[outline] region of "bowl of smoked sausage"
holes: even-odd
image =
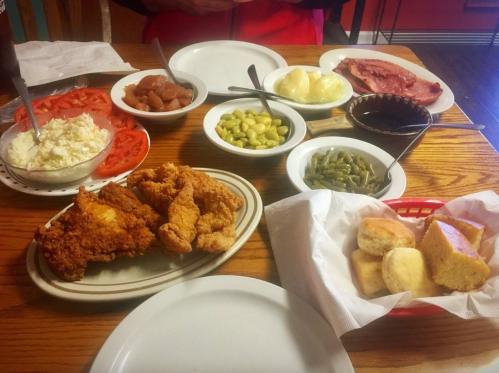
[[[172,79],[168,75],[164,69],[153,69],[138,72],[127,76],[118,81],[113,87],[111,91],[111,98],[114,104],[124,111],[138,117],[154,123],[166,123],[174,121],[183,116],[203,103],[207,97],[208,91],[206,85],[200,78],[182,71],[173,71],[174,75],[180,83],[190,83],[193,89],[187,89],[173,83]]]

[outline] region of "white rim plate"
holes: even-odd
[[[172,69],[184,71],[201,78],[207,86],[209,94],[224,96],[242,96],[247,94],[239,92],[228,91],[228,86],[254,87],[248,75],[247,70],[250,65],[254,64],[260,80],[276,68],[288,66],[283,57],[268,48],[255,44],[237,41],[210,41],[190,45],[178,51],[171,57],[169,64]]]
[[[51,196],[77,195],[79,186],[83,185],[89,191],[93,191],[101,188],[108,183],[119,181],[135,170],[143,161],[147,157],[147,153],[142,162],[133,169],[112,177],[102,177],[96,171],[86,178],[69,183],[61,184],[44,184],[25,179],[12,171],[0,160],[0,181],[7,186],[17,191],[32,195]],[[150,138],[145,128],[135,121],[133,129],[142,131],[146,133],[150,147]]]
[[[275,70],[267,75],[264,79],[263,88],[266,91],[276,93],[274,86],[277,81],[286,77],[286,75],[296,68],[300,68],[306,72],[320,71],[322,75],[334,74],[343,84],[343,97],[333,102],[328,102],[317,104],[303,104],[277,98],[271,98],[289,106],[301,112],[313,112],[329,110],[342,105],[349,101],[353,94],[353,89],[349,81],[341,75],[331,71],[331,69],[320,68],[313,66],[297,65],[295,66],[289,66]]]
[[[409,61],[392,55],[376,51],[364,49],[339,49],[328,51],[321,56],[319,62],[320,67],[331,70],[337,66],[344,58],[355,58],[378,59],[394,63],[410,71],[419,77],[432,82],[438,82],[443,90],[442,95],[434,102],[428,105],[424,105],[431,114],[439,114],[451,108],[454,103],[454,95],[450,88],[439,78],[428,70]],[[354,97],[358,97],[358,94],[354,92]]]
[[[226,252],[212,254],[194,250],[190,253],[174,259],[168,259],[160,252],[133,258],[120,258],[108,263],[90,263],[86,270],[84,278],[80,281],[70,282],[60,279],[50,269],[40,251],[36,249],[36,242],[33,240],[28,249],[27,258],[28,273],[36,285],[45,292],[53,296],[65,299],[90,302],[111,301],[121,300],[150,295],[183,281],[201,276],[214,269],[227,260],[244,245],[259,223],[264,208],[259,193],[249,182],[237,175],[221,170],[194,168],[207,173],[210,176],[223,183],[235,194],[244,198],[244,205],[236,214],[236,228],[237,236],[235,244]],[[53,218],[57,218],[64,210]]]
[[[248,277],[230,276],[213,276],[188,281],[163,291],[143,303],[128,315],[111,334],[99,352],[91,368],[90,373],[105,372],[115,373],[140,372],[297,372],[321,372],[354,373],[353,368],[345,349],[333,330],[319,314],[295,295],[275,285]]]
[[[292,150],[287,159],[286,166],[288,177],[293,185],[298,191],[302,192],[312,190],[303,182],[303,177],[307,168],[310,167],[310,160],[315,152],[325,153],[329,149],[347,150],[346,151],[363,155],[366,160],[370,160],[373,164],[374,169],[379,175],[383,175],[388,167],[394,160],[392,156],[383,150],[373,145],[363,141],[355,139],[343,137],[321,137],[304,142]],[[384,200],[400,198],[404,193],[406,186],[406,177],[401,165],[398,163],[391,168],[390,173],[393,181],[387,192],[378,200]]]

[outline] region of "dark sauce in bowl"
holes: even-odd
[[[397,131],[398,128],[404,126],[414,124],[419,124],[406,118],[403,118],[389,113],[381,112],[366,112],[362,114],[357,116],[356,119],[363,124],[376,130],[386,131],[393,132],[405,133],[414,131],[414,129],[404,129]]]

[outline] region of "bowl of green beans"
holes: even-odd
[[[306,134],[306,124],[303,118],[293,109],[279,102],[269,101],[269,105],[276,115],[283,119],[273,118],[265,110],[260,100],[251,98],[245,98],[227,101],[212,108],[206,115],[203,122],[204,131],[209,140],[218,147],[230,153],[248,157],[266,157],[281,154],[289,151],[300,144]]]
[[[286,165],[288,177],[295,188],[301,192],[323,189],[339,192],[369,195],[375,194],[389,165],[393,162],[394,158],[385,151],[369,143],[356,139],[341,137],[321,137],[304,142],[297,147],[289,154]],[[406,175],[398,162],[390,171],[393,182],[387,192],[379,199],[396,199],[402,196],[406,187]]]

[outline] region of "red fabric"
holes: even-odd
[[[306,9],[284,2],[274,2],[267,0],[256,0],[240,4],[235,10],[234,27],[232,39],[260,44],[277,45],[314,45],[318,43],[312,9]],[[164,44],[190,44],[204,41],[217,40],[227,40],[231,38],[230,29],[232,11],[214,13],[201,17],[190,15],[180,11],[163,12],[149,17],[143,35],[143,41],[148,44],[155,36]]]

